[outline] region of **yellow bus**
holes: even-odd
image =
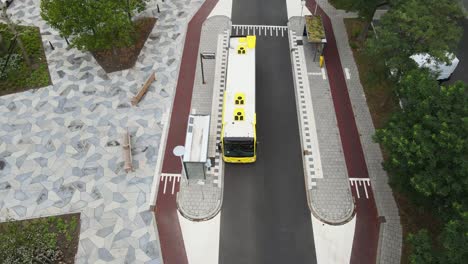
[[[256,123],[255,100],[255,56],[256,36],[238,36],[230,38],[226,87],[224,93],[224,97],[221,138],[221,149],[224,162],[231,163],[251,163],[256,161]]]

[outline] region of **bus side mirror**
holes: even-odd
[[[218,142],[217,145],[217,149],[220,153],[222,151],[221,144],[221,142]]]

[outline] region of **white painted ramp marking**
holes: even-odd
[[[349,264],[350,262],[356,222],[356,216],[354,216],[352,220],[345,224],[336,226],[329,225],[322,222],[312,215],[311,214],[314,237],[314,240],[316,249],[317,263],[322,264],[326,264],[330,263],[337,264]]]
[[[232,8],[232,0],[219,0],[214,8],[208,17],[216,16],[221,15],[227,16],[227,17],[231,18]]]
[[[220,213],[212,219],[207,221],[195,222],[189,220],[184,217],[178,211],[178,216],[188,260],[188,263],[193,264],[218,264],[219,258],[220,223]]]

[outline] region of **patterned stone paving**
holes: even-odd
[[[169,106],[177,78],[186,25],[203,1],[199,0],[173,0],[158,4],[162,13],[157,14],[156,1],[151,1],[143,16],[155,16],[158,20],[134,68],[110,74],[104,72],[89,53],[67,48],[66,42],[40,18],[40,0],[16,0],[9,9],[14,19],[20,20],[21,24],[38,26],[41,30],[53,85],[35,90],[0,97],[0,222],[9,217],[21,219],[74,212],[81,212],[81,232],[76,263],[161,263],[159,243],[152,212],[147,209],[162,128],[161,115]],[[133,165],[136,171],[126,174],[123,169],[121,138],[127,127],[132,137]],[[152,71],[156,72],[157,80],[137,107],[131,107],[130,100]],[[50,47],[49,40],[55,48]]]

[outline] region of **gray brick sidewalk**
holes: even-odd
[[[329,85],[325,72],[318,66],[318,61],[314,61],[314,47],[303,39],[302,34],[303,23],[300,17],[292,17],[289,22],[291,44],[294,49],[292,53],[294,66],[296,79],[301,81],[296,83],[296,95],[298,108],[303,110],[299,112],[301,130],[306,133],[302,136],[302,142],[305,153],[309,149],[313,160],[313,174],[309,171],[307,163],[309,158],[304,158],[305,175],[307,179],[309,204],[314,215],[323,221],[332,224],[340,224],[348,221],[353,217],[354,205],[349,185],[347,170],[345,162]],[[298,40],[304,40],[302,45],[296,45]]]
[[[320,6],[331,18],[338,49],[343,67],[349,69],[350,79],[346,79],[348,89],[359,132],[361,136],[361,142],[363,149],[374,195],[377,205],[378,214],[386,219],[381,225],[379,245],[378,263],[400,263],[402,244],[402,229],[398,209],[391,189],[388,183],[388,177],[381,165],[383,159],[379,145],[373,142],[372,137],[375,131],[369,110],[367,105],[364,91],[359,78],[358,71],[349,43],[343,19],[345,17],[351,17],[350,13],[347,14],[337,10],[325,1],[320,1]]]
[[[180,190],[177,195],[177,200],[178,208],[182,215],[191,220],[198,221],[211,219],[219,212],[222,202],[222,179],[223,175],[222,170],[222,163],[219,154],[216,150],[216,144],[219,140],[218,135],[220,133],[222,108],[222,84],[225,78],[225,66],[227,62],[227,54],[226,50],[228,46],[229,34],[231,26],[231,22],[229,18],[224,16],[213,16],[205,21],[202,28],[199,53],[203,53],[207,52],[216,54],[216,60],[203,60],[205,80],[206,84],[202,84],[200,57],[198,58],[194,88],[192,96],[191,112],[194,114],[206,114],[211,115],[210,140],[209,141],[209,156],[215,162],[207,173],[206,180],[193,180],[183,181],[180,186]]]

